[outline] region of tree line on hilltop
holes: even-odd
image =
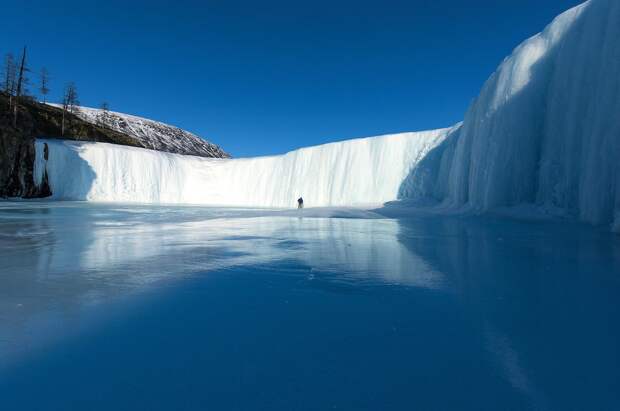
[[[27,57],[27,48],[24,47],[17,59],[13,53],[5,53],[0,81],[0,89],[8,99],[8,109],[12,119],[12,127],[17,128],[19,120],[19,107],[26,102],[36,102],[38,96],[38,101],[43,104],[47,104],[51,90],[50,86],[51,80],[50,74],[46,67],[41,67],[36,73],[29,67]],[[79,114],[79,98],[76,84],[71,81],[64,86],[60,103],[62,111],[61,136],[64,136],[68,126],[70,126],[73,116]],[[109,105],[106,101],[100,105],[101,110],[97,116],[97,124],[104,127],[108,125],[110,118]],[[36,83],[32,84],[30,79],[33,73],[36,77]],[[36,91],[32,94],[29,88],[30,85],[34,85]]]

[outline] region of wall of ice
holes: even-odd
[[[106,201],[126,201],[274,207],[292,207],[299,196],[303,196],[309,206],[345,206],[381,203],[398,199],[431,200],[445,208],[466,208],[482,212],[498,208],[529,205],[545,211],[560,212],[591,223],[610,225],[620,231],[620,0],[591,0],[559,16],[544,31],[521,44],[501,65],[485,84],[479,96],[470,107],[462,124],[449,129],[362,139],[302,149],[280,156],[232,160],[207,160],[102,144],[86,144],[49,141],[51,155],[46,163],[42,158],[42,140],[37,143],[39,181],[46,166],[54,198]]]
[[[465,205],[484,211],[499,207],[528,203],[551,209],[557,209],[592,223],[611,223],[620,207],[620,2],[616,0],[592,0],[560,15],[541,33],[524,42],[502,64],[486,83],[480,95],[469,109],[454,151],[449,151],[443,160],[451,165],[441,171],[448,174],[449,187],[444,199],[449,205]]]
[[[412,169],[432,150],[444,141],[453,129],[416,133],[409,133],[354,140],[301,149],[279,156],[239,159],[211,159],[178,155],[143,149],[99,143],[74,142],[57,140],[38,140],[36,144],[35,181],[40,184],[46,169],[53,199],[154,203],[177,203],[233,206],[286,207],[296,206],[296,200],[302,195],[307,206],[340,206],[378,204],[397,199],[403,184]],[[48,145],[48,160],[44,158],[44,145]]]

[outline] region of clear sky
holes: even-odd
[[[578,0],[325,0],[300,1],[288,0],[147,1],[22,0],[3,3],[2,54],[11,51],[17,54],[23,45],[28,45],[33,72],[46,65],[52,76],[52,98],[57,100],[66,81],[76,81],[82,104],[97,107],[105,99],[113,110],[139,115],[177,125],[218,144],[236,157],[281,153],[299,147],[356,137],[446,127],[458,122],[488,76],[510,51],[526,38],[538,32],[559,13],[582,2]]]

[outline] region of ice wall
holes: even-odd
[[[620,210],[620,0],[591,0],[561,15],[541,33],[524,42],[502,64],[486,83],[480,95],[468,111],[454,152],[448,152],[442,161],[451,163],[440,174],[448,173],[449,187],[444,199],[450,205],[467,205],[480,211],[526,203],[561,210],[591,223],[611,223],[614,219],[614,210]]]
[[[179,203],[234,206],[295,207],[297,198],[303,196],[308,206],[337,206],[378,204],[398,198],[401,187],[412,169],[432,150],[444,141],[453,129],[416,133],[409,133],[353,140],[302,149],[279,156],[242,159],[209,159],[101,143],[74,142],[54,140],[38,140],[36,144],[35,180],[40,181],[46,169],[54,199],[156,203]],[[43,158],[44,144],[49,145],[48,161]]]

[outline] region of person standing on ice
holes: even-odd
[[[304,202],[302,197],[301,197],[297,200],[298,204],[298,209],[303,209],[304,205]]]

